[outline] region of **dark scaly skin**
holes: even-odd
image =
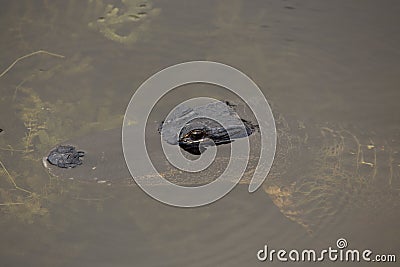
[[[258,128],[258,126],[239,117],[235,109],[236,106],[228,102],[218,101],[197,107],[193,109],[188,107],[184,106],[174,112],[170,119],[160,125],[159,130],[162,134],[165,141],[173,145],[178,144],[181,148],[190,153],[195,155],[199,155],[205,151],[208,146],[216,145],[217,146],[230,143],[236,139],[245,138],[253,134]],[[180,122],[186,118],[193,118],[181,127]],[[214,118],[218,118],[219,122],[213,120],[207,117],[208,115],[214,116]],[[194,118],[195,115],[201,116],[201,118]],[[220,123],[224,123],[223,127]]]

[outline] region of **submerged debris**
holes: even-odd
[[[61,168],[73,168],[77,166],[82,164],[82,160],[81,157],[83,157],[85,153],[82,151],[77,151],[75,147],[68,145],[60,145],[51,151],[47,159],[51,164],[57,166]]]
[[[151,19],[157,16],[160,12],[160,8],[153,8],[150,1],[134,0],[122,0],[119,5],[107,4],[100,0],[96,0],[94,8],[95,11],[101,12],[101,15],[97,17],[97,21],[93,21],[88,24],[89,28],[93,29],[101,33],[106,38],[112,41],[124,44],[134,44],[149,28]]]

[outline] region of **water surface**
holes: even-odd
[[[41,54],[22,60],[0,78],[0,134],[0,159],[4,166],[0,172],[0,201],[1,223],[0,259],[3,266],[251,266],[276,263],[259,263],[255,253],[266,244],[276,248],[324,248],[335,245],[337,238],[345,237],[352,248],[370,249],[380,253],[397,253],[400,244],[398,230],[398,195],[388,200],[384,194],[372,199],[364,195],[366,206],[340,212],[313,235],[298,223],[286,217],[262,189],[248,195],[246,186],[239,185],[226,197],[212,205],[194,209],[179,209],[158,203],[134,186],[91,184],[51,177],[41,165],[41,159],[50,148],[63,141],[121,126],[124,110],[136,88],[152,74],[170,65],[190,60],[212,60],[231,65],[249,75],[259,86],[276,112],[307,123],[337,125],[356,132],[366,145],[372,142],[378,147],[398,151],[400,121],[398,103],[399,98],[400,40],[398,32],[400,6],[397,1],[239,1],[155,1],[144,9],[148,15],[137,22],[126,22],[106,28],[101,24],[102,17],[143,12],[123,5],[123,1],[24,1],[3,3],[1,11],[1,70],[5,69],[16,59],[35,51],[44,50],[64,56],[64,58]],[[159,120],[171,107],[192,96],[209,96],[222,99],[233,96],[224,90],[212,87],[192,85],[166,96],[155,111],[154,120]],[[394,157],[394,175],[399,178],[399,158]],[[117,14],[106,7],[109,3],[119,8]],[[132,36],[123,42],[115,36]],[[10,176],[20,188],[16,189],[10,181]],[[353,203],[345,202],[345,207],[352,207]]]

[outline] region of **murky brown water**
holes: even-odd
[[[351,248],[370,249],[375,253],[399,255],[400,239],[398,228],[400,198],[399,193],[400,158],[398,154],[400,121],[398,102],[400,98],[400,40],[398,32],[400,6],[397,1],[197,1],[156,1],[138,9],[146,1],[31,1],[3,3],[0,11],[2,36],[0,62],[1,72],[20,57],[39,50],[46,50],[64,57],[41,53],[22,59],[0,77],[0,145],[0,158],[2,165],[0,172],[0,266],[237,266],[274,265],[278,262],[257,262],[256,252],[266,244],[275,249],[321,249],[334,246],[338,238],[345,237]],[[152,74],[168,66],[190,60],[211,60],[228,64],[246,73],[257,83],[276,111],[286,117],[314,125],[336,125],[352,131],[366,145],[374,144],[378,151],[391,152],[392,168],[378,166],[378,180],[371,187],[387,182],[393,177],[391,191],[381,191],[380,195],[359,194],[358,201],[346,201],[347,187],[334,192],[346,209],[340,210],[311,235],[298,223],[286,217],[262,189],[249,195],[246,186],[240,185],[220,201],[202,208],[183,209],[166,206],[150,198],[137,187],[113,186],[66,181],[49,176],[41,164],[42,156],[59,142],[120,126],[126,106],[135,89]],[[201,95],[222,98],[228,94],[222,89],[187,87],[185,96],[179,91],[169,95],[160,104],[160,114],[188,97]],[[298,164],[291,174],[302,173],[308,167]],[[345,264],[324,262],[328,265],[340,266]],[[108,3],[120,9],[107,8]]]

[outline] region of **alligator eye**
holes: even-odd
[[[191,139],[195,141],[199,140],[203,138],[204,138],[205,134],[205,131],[204,130],[200,130],[196,129],[197,130],[193,130],[188,134]]]

